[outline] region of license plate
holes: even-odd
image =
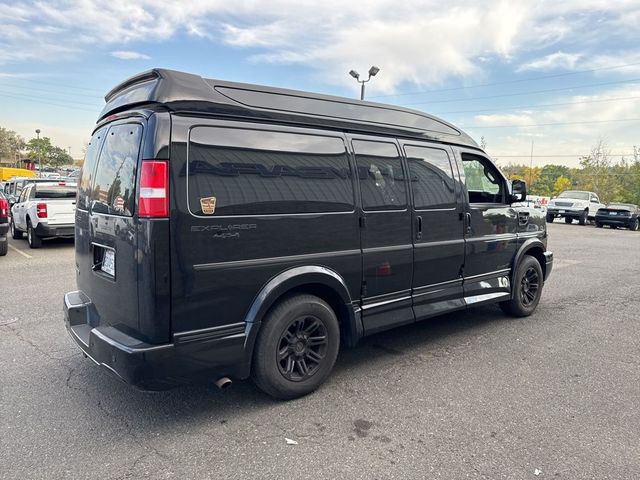
[[[617,215],[617,212],[609,212],[609,216],[610,215],[614,216]]]
[[[101,269],[103,272],[115,277],[115,250],[105,249]]]
[[[559,210],[559,213],[565,213],[565,210]]]

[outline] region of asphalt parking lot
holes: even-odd
[[[29,250],[26,240],[11,240],[10,254],[0,259],[0,479],[85,478],[115,479],[136,478],[350,478],[625,479],[640,477],[640,233],[552,223],[550,245],[557,259],[536,315],[526,319],[506,318],[497,307],[482,307],[366,338],[357,348],[341,352],[334,374],[319,392],[287,404],[269,399],[249,382],[238,382],[223,392],[212,386],[190,386],[158,394],[135,391],[83,358],[66,334],[61,317],[63,293],[74,288],[73,245],[70,241],[47,242],[41,250]],[[296,440],[298,445],[288,445],[284,438]]]

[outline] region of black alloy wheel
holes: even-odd
[[[635,218],[631,223],[629,227],[629,229],[633,231],[638,231],[640,222],[638,218]]]
[[[293,320],[281,335],[278,345],[277,360],[280,373],[288,380],[296,382],[303,381],[314,375],[320,367],[326,355],[328,342],[327,329],[319,319],[312,316],[304,316]]]
[[[526,254],[518,266],[513,279],[513,287],[511,299],[500,303],[499,305],[504,312],[510,315],[518,317],[525,317],[531,315],[535,310],[540,300],[544,283],[543,271],[540,262],[534,257]]]
[[[536,269],[531,265],[526,271],[520,282],[519,291],[522,304],[526,307],[530,306],[536,300],[540,284],[540,278]]]
[[[304,293],[289,296],[279,301],[269,312],[263,320],[257,335],[252,361],[252,377],[257,386],[271,396],[281,399],[291,399],[305,395],[317,389],[328,377],[336,360],[340,344],[340,330],[338,320],[332,308],[321,298]]]

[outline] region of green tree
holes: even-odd
[[[28,156],[31,160],[39,162],[41,165],[46,166],[59,167],[59,166],[73,163],[73,159],[63,148],[52,145],[49,137],[42,137],[41,139],[33,138],[25,145],[28,152]]]
[[[0,127],[0,160],[9,160],[12,164],[17,160],[21,152],[25,147],[24,139],[15,132],[2,127]]]
[[[551,192],[553,196],[556,196],[563,192],[563,191],[571,189],[572,183],[570,179],[564,176],[560,176],[556,178],[554,184],[553,191]]]

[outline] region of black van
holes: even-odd
[[[76,266],[78,291],[67,293],[64,300],[66,328],[86,355],[127,382],[143,389],[160,389],[203,378],[223,385],[251,376],[263,391],[280,398],[292,398],[314,391],[330,374],[340,346],[353,346],[363,336],[479,304],[497,302],[508,313],[522,317],[534,312],[552,267],[544,218],[537,210],[510,206],[526,197],[523,182],[509,182],[471,138],[457,128],[427,114],[398,107],[282,89],[212,80],[180,72],[156,69],[127,80],[107,94],[105,106],[89,144],[79,186],[76,215]]]

